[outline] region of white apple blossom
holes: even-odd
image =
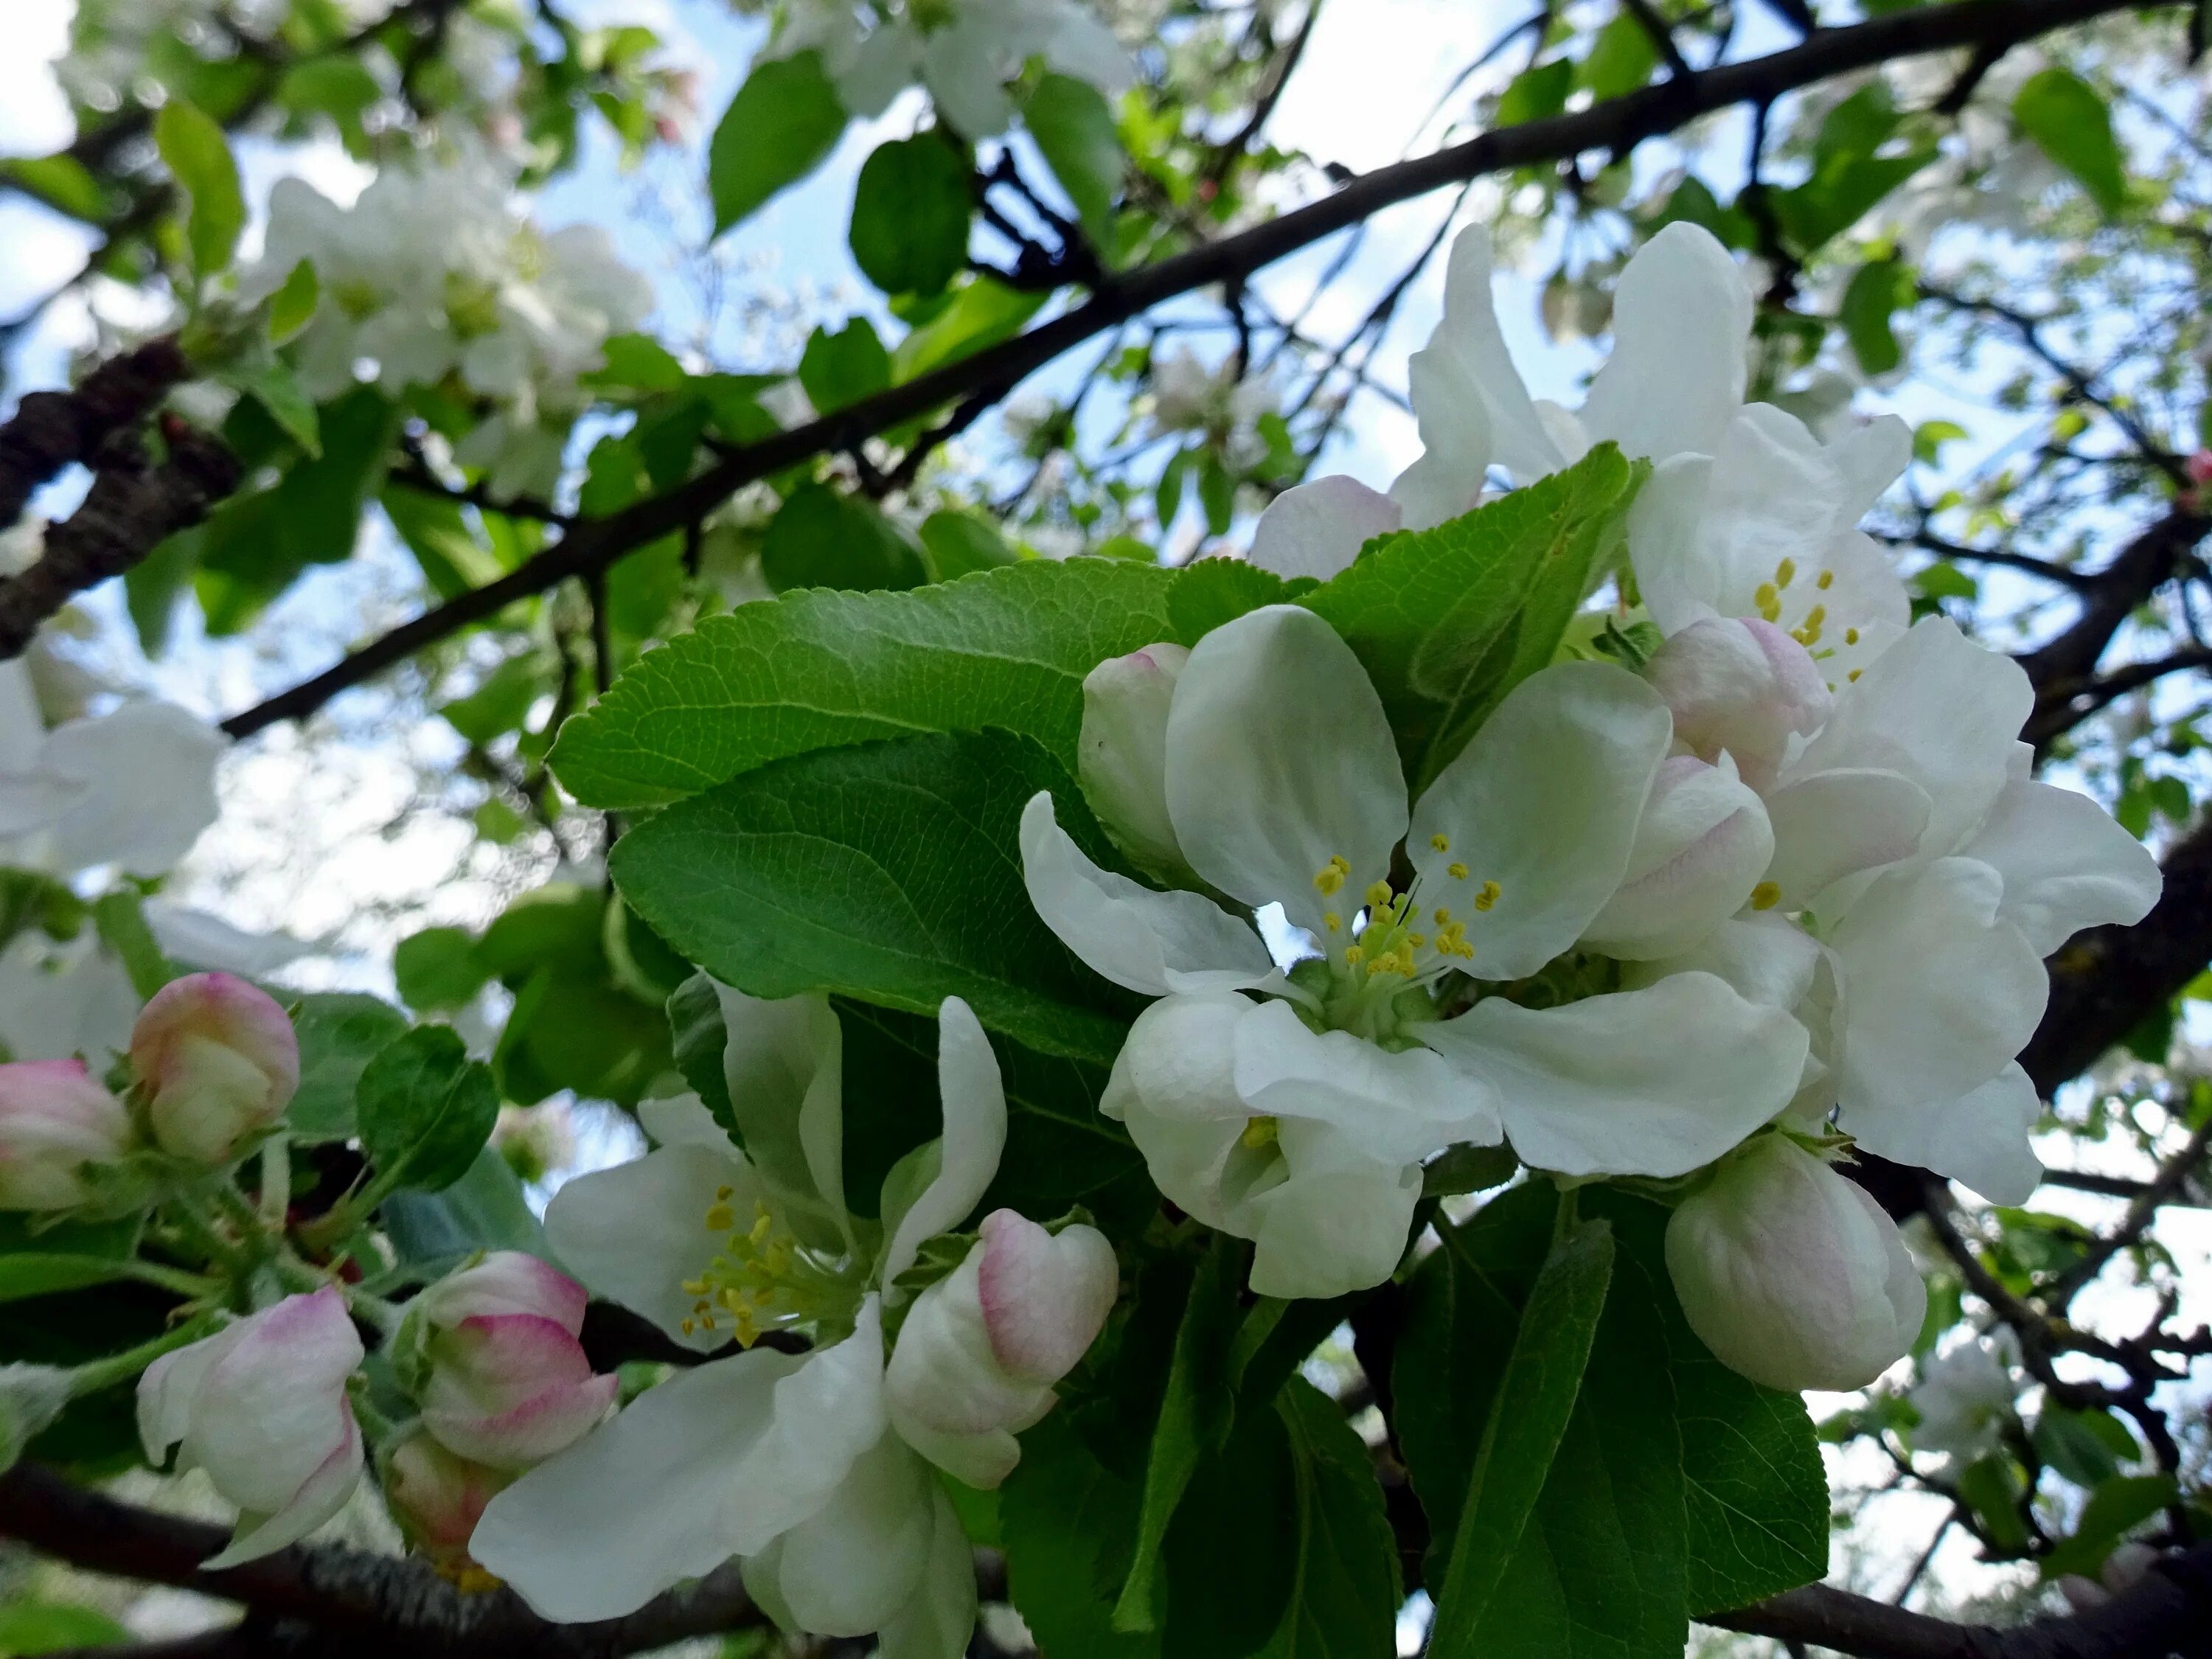
[[[347,1382],[365,1355],[340,1292],[327,1286],[311,1294],[295,1295],[201,1341],[160,1357],[142,1376],[137,1389],[137,1424],[147,1455],[158,1465],[179,1443],[179,1468],[204,1468],[217,1491],[241,1510],[232,1543],[202,1565],[214,1571],[256,1559],[296,1541],[336,1514],[354,1490],[363,1467],[362,1443],[347,1394]]]
[[[1209,367],[1185,346],[1157,359],[1152,367],[1150,398],[1150,422],[1155,434],[1194,433],[1218,447],[1231,467],[1249,470],[1266,456],[1267,444],[1256,430],[1260,418],[1279,408],[1282,392],[1270,374],[1242,374],[1233,356]]]
[[[647,1103],[640,1113],[659,1146],[641,1161],[571,1181],[547,1211],[548,1237],[589,1285],[652,1317],[681,1343],[704,1351],[780,1328],[810,1334],[817,1346],[803,1355],[757,1347],[684,1371],[490,1500],[470,1550],[550,1619],[579,1620],[619,1616],[676,1582],[739,1557],[749,1591],[785,1627],[830,1637],[875,1634],[891,1659],[957,1659],[974,1626],[972,1547],[931,1468],[934,1461],[969,1479],[1002,1477],[1018,1452],[1005,1443],[1049,1407],[1049,1388],[1095,1336],[1110,1291],[1110,1247],[1088,1227],[1040,1239],[1019,1219],[994,1214],[960,1270],[910,1308],[898,1344],[917,1343],[920,1359],[885,1352],[884,1314],[908,1296],[900,1281],[927,1239],[960,1224],[995,1176],[1006,1135],[1006,1106],[995,1057],[967,1005],[949,998],[940,1010],[939,1073],[945,1133],[886,1180],[881,1224],[852,1218],[843,1194],[841,1033],[823,998],[763,1003],[725,989],[726,1077],[746,1151],[740,1153],[695,1097]],[[988,1364],[963,1339],[971,1277]]]
[[[1908,1435],[1914,1450],[1948,1456],[1962,1465],[2000,1447],[2006,1427],[2017,1420],[2020,1356],[2017,1340],[2008,1328],[1999,1327],[1993,1334],[1967,1337],[1923,1364],[1922,1379],[1906,1396],[1920,1419]]]
[[[455,452],[462,464],[486,468],[491,489],[503,495],[551,490],[568,426],[589,400],[577,380],[603,362],[605,340],[637,326],[653,306],[651,288],[620,260],[603,230],[580,225],[544,233],[514,205],[506,173],[478,149],[466,148],[441,163],[426,157],[383,168],[351,208],[340,208],[300,179],[281,179],[271,191],[265,252],[240,283],[249,298],[273,292],[303,259],[314,266],[320,287],[317,310],[293,346],[303,388],[320,400],[351,386],[361,364],[373,364],[378,382],[393,392],[457,377],[460,385],[495,406]]]
[[[84,1179],[85,1169],[119,1159],[130,1139],[130,1119],[124,1104],[91,1077],[81,1059],[16,1061],[0,1065],[0,1211],[53,1212],[75,1208],[92,1195]]]
[[[1866,1191],[1782,1133],[1759,1135],[1721,1163],[1710,1182],[1676,1206],[1667,1230],[1665,1251],[1669,1273],[1690,1326],[1717,1358],[1751,1380],[1782,1390],[1856,1389],[1872,1382],[1910,1349],[1926,1316],[1926,1289],[1893,1222]]]
[[[1306,939],[1310,959],[1286,979],[1252,924],[1198,893],[1156,891],[1096,865],[1057,824],[1048,794],[1030,800],[1020,831],[1025,881],[1037,913],[1083,960],[1114,982],[1159,999],[1132,1027],[1101,1107],[1126,1122],[1164,1193],[1206,1224],[1257,1242],[1251,1285],[1262,1295],[1328,1296],[1378,1283],[1401,1253],[1425,1158],[1454,1142],[1509,1139],[1527,1163],[1564,1174],[1680,1175],[1725,1152],[1787,1103],[1805,1060],[1806,1033],[1784,1010],[1750,1003],[1711,972],[1686,972],[1644,990],[1609,992],[1601,958],[1567,956],[1622,885],[1672,730],[1656,694],[1622,667],[1594,662],[1557,665],[1525,680],[1412,805],[1382,702],[1350,647],[1312,611],[1276,605],[1217,628],[1194,648],[1174,687],[1164,749],[1166,810],[1184,860],[1214,889],[1255,910],[1274,905]],[[1744,893],[1687,891],[1673,920],[1675,939],[1699,939],[1743,902]],[[1402,891],[1387,879],[1401,839],[1414,877]]]
[[[1099,664],[1083,680],[1084,711],[1079,750],[1079,781],[1101,823],[1132,860],[1165,879],[1187,875],[1167,811],[1164,787],[1166,731],[1175,685],[1190,653],[1177,644],[1161,642]]]
[[[1006,88],[1031,58],[1042,58],[1048,68],[1112,94],[1130,84],[1133,65],[1113,34],[1079,0],[798,0],[787,8],[765,55],[781,58],[808,50],[818,51],[848,112],[866,119],[882,115],[900,90],[918,82],[927,89],[942,118],[971,141],[1001,133],[1013,117],[1013,106]]]

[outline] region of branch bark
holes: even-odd
[[[25,1463],[0,1477],[0,1534],[83,1569],[183,1588],[242,1604],[265,1624],[249,1623],[238,1635],[264,1645],[225,1650],[269,1652],[289,1626],[314,1626],[313,1639],[299,1644],[327,1659],[386,1659],[393,1652],[488,1659],[615,1659],[695,1637],[765,1623],[745,1593],[734,1566],[720,1569],[688,1589],[663,1595],[623,1619],[587,1625],[560,1626],[540,1619],[509,1590],[465,1595],[422,1562],[336,1547],[294,1547],[222,1572],[207,1572],[198,1565],[228,1541],[223,1528],[149,1511],[77,1487],[51,1471]]]
[[[113,434],[134,428],[189,371],[189,366],[173,336],[164,336],[99,365],[72,391],[31,392],[21,398],[14,416],[0,427],[0,529],[15,525],[33,492],[74,463],[88,463]]]
[[[819,453],[854,449],[867,438],[992,385],[1011,386],[1062,353],[1162,301],[1213,283],[1234,284],[1274,261],[1359,222],[1390,204],[1488,173],[1605,149],[1617,155],[1703,116],[1746,102],[1763,105],[1803,86],[1894,59],[1964,46],[2006,46],[2126,9],[2130,0],[1958,0],[1954,3],[1898,10],[1847,27],[1824,29],[1778,52],[1692,72],[1578,112],[1485,133],[1466,143],[1354,178],[1333,196],[1237,234],[1109,280],[1086,303],[1036,329],[811,423],[741,449],[677,489],[605,519],[588,521],[503,578],[460,596],[362,647],[330,670],[225,721],[229,734],[242,738],[279,721],[300,718],[422,648],[570,578],[586,575],[698,519],[740,487]]]

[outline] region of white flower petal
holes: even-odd
[[[1422,880],[1422,903],[1448,908],[1464,923],[1474,956],[1465,966],[1477,978],[1503,981],[1526,976],[1573,944],[1619,887],[1627,866],[1645,799],[1669,745],[1672,720],[1656,692],[1629,672],[1613,664],[1576,662],[1541,669],[1515,689],[1424,794],[1413,814],[1407,849]],[[1475,909],[1475,895],[1491,880],[1498,884],[1494,905],[1485,913]]]
[[[1740,780],[1733,760],[1724,753],[1717,766],[1687,755],[1663,760],[1641,817],[1624,882],[1585,930],[1582,942],[1590,949],[1620,959],[1649,959],[1676,954],[1695,945],[1744,905],[1771,861],[1777,842],[1760,798]]]
[[[1332,1124],[1370,1159],[1393,1168],[1419,1161],[1457,1141],[1494,1144],[1500,1137],[1498,1097],[1481,1079],[1468,1077],[1426,1048],[1392,1051],[1346,1030],[1310,1030],[1285,1001],[1263,1003],[1239,1022],[1235,1033],[1234,1083],[1238,1097],[1257,1114]]]
[[[1325,581],[1349,568],[1366,541],[1401,528],[1403,514],[1397,501],[1347,477],[1331,475],[1286,489],[1267,507],[1255,527],[1249,557],[1251,563],[1285,578],[1312,577]]]
[[[1911,857],[1927,826],[1932,808],[1925,790],[1898,772],[1871,769],[1842,769],[1805,775],[1770,793],[1765,804],[1774,837],[1774,858],[1766,875],[1778,888],[1780,908],[1792,910],[1811,902],[1834,883],[1854,874]]]
[[[933,1519],[934,1482],[925,1462],[895,1434],[888,1433],[860,1456],[820,1510],[778,1537],[767,1551],[747,1560],[745,1577],[750,1585],[762,1571],[773,1574],[776,1598],[799,1628],[817,1636],[851,1638],[870,1633],[894,1619],[915,1593],[928,1559]]]
[[[967,1004],[957,997],[947,997],[939,1008],[939,1079],[944,1126],[939,1172],[902,1218],[885,1249],[879,1277],[886,1293],[896,1296],[893,1282],[912,1264],[924,1240],[957,1226],[973,1210],[997,1172],[1006,1135],[1006,1109],[999,1065],[985,1033]]]
[[[1749,1002],[1714,975],[1693,972],[1673,975],[1644,989],[1594,997],[1554,1008],[1534,1011],[1492,996],[1453,1020],[1419,1029],[1421,1040],[1499,1091],[1507,1138],[1524,1163],[1567,1175],[1679,1176],[1717,1158],[1784,1109],[1796,1090],[1809,1042],[1805,1029],[1786,1013]]]
[[[641,1101],[636,1109],[641,1127],[656,1147],[690,1145],[710,1147],[726,1158],[736,1154],[728,1133],[714,1117],[697,1093],[688,1092]]]
[[[2104,924],[2131,925],[2142,920],[2157,901],[2163,878],[2152,853],[2087,796],[2039,782],[2018,778],[2005,785],[1989,816],[1961,852],[1998,869],[2005,885],[2000,915],[2020,928],[2039,955],[2049,956],[2079,930]]]
[[[1993,1205],[2020,1205],[2027,1201],[2045,1174],[2032,1148],[2031,1132],[2041,1115],[2042,1102],[2023,1068],[2014,1063],[1978,1088],[1955,1100],[1928,1103],[1912,1112],[1885,1117],[1878,1144],[1862,1140],[1869,1149],[1893,1161],[1918,1166],[1964,1183]]]
[[[723,1346],[727,1332],[699,1329],[686,1336],[682,1328],[697,1298],[682,1290],[683,1281],[696,1279],[724,1243],[727,1230],[711,1230],[705,1220],[723,1187],[736,1189],[729,1203],[735,1213],[750,1217],[765,1194],[757,1175],[725,1139],[719,1146],[691,1142],[666,1146],[639,1160],[574,1177],[556,1193],[544,1216],[548,1242],[564,1266],[590,1289],[647,1316],[673,1339],[704,1352]]]
[[[1786,1012],[1795,1012],[1812,991],[1823,952],[1820,943],[1790,919],[1770,914],[1738,917],[1723,923],[1695,948],[1674,957],[1631,964],[1625,976],[1628,988],[1640,988],[1680,973],[1699,972],[1717,975],[1749,1001]]]
[[[879,1659],[962,1659],[974,1634],[977,1602],[974,1550],[948,1498],[940,1491],[933,1494],[933,1527],[928,1559],[915,1595],[902,1613],[879,1632]]]
[[[1255,1295],[1325,1298],[1371,1287],[1389,1277],[1407,1249],[1413,1212],[1420,1194],[1419,1167],[1324,1158],[1328,1166],[1310,1172],[1300,1169],[1308,1141],[1346,1140],[1341,1133],[1324,1125],[1285,1123],[1285,1152],[1291,1167],[1290,1179],[1249,1200],[1244,1224],[1256,1246],[1249,1284]]]
[[[1664,228],[1636,253],[1622,273],[1614,296],[1613,355],[1594,379],[1581,418],[1592,442],[1614,441],[1628,456],[1659,459],[1685,452],[1712,453],[1725,425],[1743,401],[1753,301],[1747,283],[1726,249],[1707,232],[1684,221]]]
[[[142,878],[166,874],[217,816],[214,769],[228,741],[221,732],[172,704],[136,702],[100,717],[69,722],[50,732],[42,750],[42,766],[87,786],[86,793],[51,824],[50,832],[71,871],[112,863]]]
[[[1348,860],[1353,892],[1383,875],[1406,824],[1406,789],[1391,731],[1382,705],[1357,657],[1326,622],[1296,605],[1273,605],[1252,611],[1212,631],[1194,647],[1178,682],[1168,727],[1167,798],[1178,842],[1193,869],[1219,890],[1255,907],[1280,901],[1291,921],[1318,935],[1324,906],[1314,878],[1335,857]]]
[[[1037,915],[1089,966],[1114,982],[1145,994],[1259,988],[1279,977],[1264,943],[1249,926],[1200,894],[1179,890],[1162,892],[1097,866],[1057,824],[1052,797],[1042,790],[1026,804],[1019,829],[1024,884]]]
[[[1845,522],[1856,523],[1911,464],[1913,441],[1911,427],[1897,415],[1884,415],[1853,427],[1826,447],[1829,458],[1842,481],[1841,515]]]
[[[1923,848],[1938,855],[1954,850],[1990,809],[2008,778],[2015,738],[2033,707],[2034,695],[2026,673],[2014,659],[1974,644],[1945,617],[1923,618],[1868,666],[1857,681],[1839,689],[1832,720],[1784,773],[1785,781],[1844,767],[1898,771],[1923,788],[1933,805]]]
[[[2039,956],[2016,927],[2000,917],[2003,880],[1991,866],[1963,858],[1946,858],[1920,868],[1892,872],[1878,879],[1831,933],[1828,942],[1840,965],[1846,1015],[1840,1054],[1841,1127],[1879,1154],[1917,1137],[1917,1119],[1931,1106],[1973,1091],[2008,1065],[2033,1033],[2047,999],[2048,981]]]

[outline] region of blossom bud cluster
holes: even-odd
[[[271,192],[265,253],[242,283],[249,298],[272,293],[303,260],[315,270],[319,286],[317,310],[292,347],[303,389],[319,401],[347,391],[365,361],[388,392],[451,383],[495,406],[455,451],[460,464],[483,468],[495,494],[551,493],[569,425],[590,400],[578,378],[603,363],[605,339],[635,328],[652,307],[650,286],[620,261],[604,233],[590,226],[543,232],[514,207],[505,172],[473,149],[441,163],[428,159],[382,169],[351,207],[343,209],[298,179],[281,180]]]
[[[281,1117],[299,1082],[299,1051],[290,1018],[265,993],[233,975],[209,972],[173,980],[147,1002],[132,1029],[129,1056],[138,1114],[93,1077],[82,1058],[0,1064],[0,1209],[58,1212],[96,1201],[95,1170],[118,1163],[142,1144],[189,1163],[217,1166],[230,1162]]]

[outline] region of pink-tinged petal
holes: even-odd
[[[0,1210],[49,1211],[72,1208],[88,1197],[81,1175],[85,1164],[111,1162],[120,1156],[129,1136],[129,1118],[125,1105],[90,1078],[82,1060],[52,1060],[0,1064]]]
[[[533,1466],[569,1446],[601,1421],[619,1395],[620,1377],[611,1373],[552,1385],[501,1412],[489,1413],[442,1408],[426,1401],[422,1419],[427,1431],[451,1452],[495,1469],[516,1472]]]
[[[1268,505],[1255,528],[1249,561],[1284,578],[1312,577],[1326,581],[1351,566],[1365,542],[1401,528],[1405,514],[1396,501],[1347,477],[1331,475],[1289,489]]]
[[[244,979],[223,972],[186,975],[163,987],[143,1008],[132,1030],[130,1060],[148,1096],[155,1137],[169,1152],[204,1162],[224,1162],[246,1138],[278,1119],[296,1090],[299,1079],[299,1047],[289,1018],[275,1001]]]
[[[1000,1366],[1025,1380],[1047,1384],[1057,1382],[1079,1361],[1097,1336],[1118,1294],[1119,1270],[1112,1247],[1097,1230],[1081,1224],[1067,1227],[1056,1236],[1011,1210],[1001,1208],[987,1216],[981,1226],[983,1252],[979,1268],[979,1292],[991,1348]]]
[[[229,1547],[200,1564],[203,1571],[219,1571],[265,1556],[300,1540],[343,1510],[358,1482],[364,1463],[362,1441],[348,1404],[341,1400],[345,1437],[314,1470],[283,1509],[263,1517],[244,1513]]]
[[[572,1335],[580,1330],[588,1296],[581,1285],[538,1257],[517,1250],[490,1253],[475,1265],[448,1276],[423,1292],[423,1316],[439,1326],[456,1326],[481,1316],[532,1315],[553,1322]]]

